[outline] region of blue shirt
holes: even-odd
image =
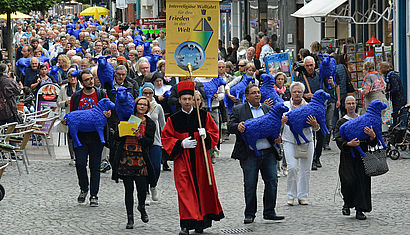
[[[256,148],[259,150],[263,150],[268,149],[272,147],[267,138],[262,138],[264,139],[258,139],[256,143]],[[252,114],[253,118],[256,118],[264,115],[264,112],[262,108],[262,106],[260,103],[258,108],[253,107],[250,103],[248,103],[250,107]],[[253,148],[249,146],[251,150],[252,149],[253,151]]]

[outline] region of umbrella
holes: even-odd
[[[89,7],[80,13],[80,15],[85,16],[94,16],[94,19],[101,21],[100,19],[100,15],[109,15],[111,11],[103,7]]]
[[[17,12],[11,14],[11,19],[18,19],[29,18],[33,18],[32,16],[22,13],[17,11]],[[1,14],[0,17],[0,19],[7,19],[7,14]]]

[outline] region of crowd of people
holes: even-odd
[[[320,158],[323,150],[330,150],[330,140],[334,139],[341,151],[340,174],[344,204],[342,211],[344,215],[350,215],[350,208],[356,207],[356,219],[365,219],[363,212],[371,211],[370,190],[370,177],[365,176],[360,160],[353,159],[347,147],[361,145],[364,150],[375,143],[373,130],[367,130],[370,142],[346,141],[338,133],[338,126],[357,116],[355,91],[364,95],[363,113],[372,100],[378,99],[386,103],[391,100],[394,121],[400,108],[405,104],[403,87],[399,75],[390,64],[382,62],[377,72],[373,63],[367,62],[364,66],[365,79],[362,87],[356,91],[352,85],[344,55],[334,55],[337,62],[336,77],[321,81],[318,68],[320,45],[317,41],[313,43],[311,49],[300,49],[295,66],[295,82],[281,72],[274,74],[275,82],[274,91],[284,100],[287,107],[292,110],[307,104],[317,90],[323,89],[332,96],[326,103],[326,125],[332,134],[323,135],[316,119],[312,117],[305,121],[312,126],[303,130],[310,143],[299,147],[286,122],[286,117],[282,118],[283,130],[279,139],[259,139],[256,146],[261,155],[257,157],[252,149],[249,153],[240,134],[245,131],[244,121],[261,116],[268,112],[273,103],[268,102],[261,104],[260,75],[266,73],[264,58],[270,54],[280,52],[276,35],[269,37],[260,31],[255,42],[249,37],[240,42],[236,37],[232,39],[232,47],[225,49],[219,40],[218,76],[226,82],[225,86],[221,85],[212,98],[212,104],[208,104],[203,83],[208,82],[214,78],[166,77],[165,66],[166,35],[162,30],[158,35],[144,34],[140,28],[132,24],[121,30],[119,26],[112,27],[87,19],[67,20],[64,16],[22,21],[16,21],[13,41],[16,51],[16,61],[29,61],[24,70],[19,69],[13,70],[11,61],[0,65],[1,111],[0,124],[16,121],[16,97],[22,92],[20,101],[24,103],[24,112],[33,112],[35,95],[39,88],[46,84],[56,84],[60,86],[57,103],[58,111],[64,114],[77,110],[92,109],[103,97],[115,102],[117,94],[112,90],[121,87],[127,88],[135,100],[134,115],[143,120],[133,136],[119,137],[119,119],[115,110],[104,112],[108,120],[106,131],[108,140],[104,147],[97,132],[79,132],[78,137],[83,146],[75,147],[69,134],[68,143],[71,160],[70,165],[75,165],[80,188],[79,203],[84,203],[89,192],[90,206],[98,206],[98,197],[100,173],[112,169],[112,177],[114,181],[123,180],[125,194],[125,202],[128,220],[126,228],[131,229],[134,223],[134,183],[137,189],[138,207],[143,223],[149,221],[146,205],[150,205],[150,200],[159,201],[158,184],[161,170],[171,170],[166,161],[172,160],[180,210],[181,234],[189,234],[189,230],[200,232],[211,226],[212,220],[218,221],[224,217],[218,196],[211,163],[216,164],[221,146],[232,134],[237,136],[231,158],[238,159],[243,172],[245,205],[244,224],[253,223],[256,216],[257,200],[256,190],[259,170],[264,182],[263,218],[267,220],[281,220],[285,218],[275,213],[278,177],[287,176],[288,205],[293,206],[296,199],[300,205],[309,205],[309,187],[311,171],[323,167]],[[97,57],[106,56],[114,68],[113,87],[109,88],[99,80]],[[229,91],[247,75],[253,78],[245,92],[246,100],[237,99]],[[231,99],[235,104],[230,117],[223,99]],[[210,164],[206,165],[200,139],[204,140]],[[63,119],[57,131],[68,133],[68,128]],[[90,180],[87,174],[87,160],[90,168]],[[281,150],[274,147],[281,143]]]

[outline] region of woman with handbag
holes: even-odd
[[[285,158],[286,158],[288,174],[287,179],[287,185],[288,197],[287,204],[291,206],[294,205],[294,201],[297,197],[299,205],[308,205],[307,199],[309,192],[309,187],[310,175],[314,152],[313,131],[318,131],[320,127],[315,117],[309,116],[307,120],[299,120],[306,122],[312,126],[304,129],[303,132],[309,141],[309,143],[304,143],[298,146],[293,134],[288,126],[284,124],[282,135],[283,146]],[[293,82],[290,87],[291,99],[283,104],[292,110],[307,104],[307,102],[303,99],[303,95],[305,88],[304,84],[299,82]],[[285,115],[282,119],[283,124],[287,122],[287,118]],[[299,180],[298,179],[298,164],[300,169]]]
[[[364,152],[368,152],[368,146],[376,146],[377,142],[376,135],[372,128],[366,127],[364,131],[369,137],[369,141],[360,141],[355,139],[350,141],[345,140],[340,136],[339,129],[345,122],[359,116],[359,115],[355,113],[356,103],[354,96],[347,96],[345,100],[345,106],[347,113],[345,116],[338,120],[335,131],[335,137],[337,145],[341,151],[340,156],[339,174],[341,183],[341,192],[343,196],[344,204],[342,210],[342,214],[347,216],[350,215],[350,208],[356,208],[356,219],[365,221],[366,217],[362,212],[369,212],[372,210],[371,199],[371,181],[370,177],[366,175],[363,163],[361,157],[354,157],[351,151],[355,151],[355,156],[361,156],[353,147],[360,145]]]
[[[113,167],[112,178],[118,182],[118,178],[122,179],[123,181],[125,192],[125,202],[128,221],[126,227],[128,229],[132,229],[134,224],[134,184],[137,189],[138,204],[137,208],[141,215],[142,222],[147,223],[149,218],[145,208],[145,202],[147,195],[147,183],[153,183],[154,178],[154,174],[149,155],[150,149],[154,142],[154,138],[156,130],[156,124],[146,115],[150,110],[150,103],[147,97],[141,96],[135,100],[135,107],[134,111],[135,115],[142,120],[137,129],[134,130],[135,136],[130,136],[118,137],[118,131],[116,135],[119,139],[120,143],[117,148],[113,166],[119,166],[117,167]]]

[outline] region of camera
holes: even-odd
[[[123,24],[119,25],[119,29],[123,31],[128,29],[129,27],[127,23],[121,23]]]

